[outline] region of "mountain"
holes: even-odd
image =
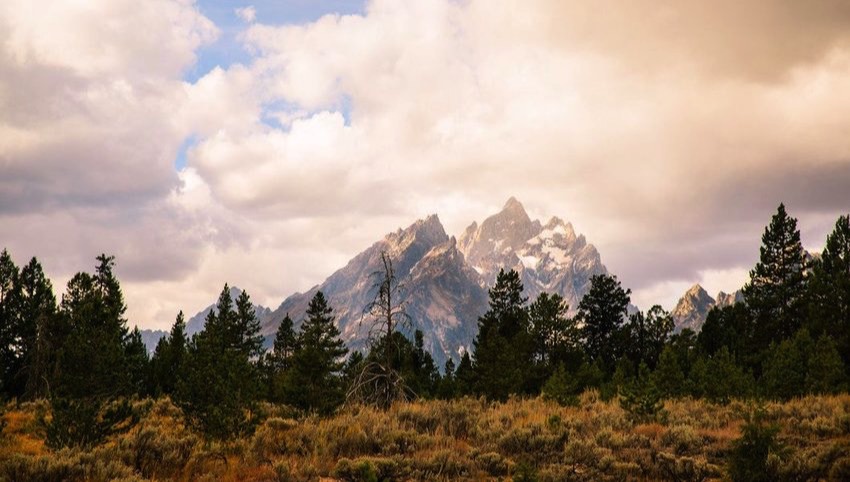
[[[674,332],[678,333],[686,328],[699,332],[707,317],[710,310],[716,306],[721,307],[729,306],[743,301],[743,294],[741,290],[735,292],[730,294],[720,291],[714,299],[698,284],[695,284],[681,297],[671,314],[675,324]]]
[[[710,309],[714,306],[716,302],[699,284],[694,284],[683,296],[679,301],[671,314],[674,320],[675,326],[675,332],[679,332],[686,328],[689,328],[698,332],[703,324]]]
[[[743,291],[739,289],[733,293],[728,294],[722,291],[719,292],[716,298],[716,306],[722,308],[727,306],[731,306],[737,303],[743,302]]]
[[[542,292],[555,292],[561,294],[570,306],[571,315],[575,311],[581,298],[588,290],[591,276],[608,273],[595,247],[587,242],[583,235],[577,236],[572,225],[554,216],[545,226],[529,218],[521,203],[511,197],[500,212],[484,220],[480,226],[474,222],[467,228],[459,241],[460,248],[467,260],[481,276],[486,287],[493,285],[500,268],[515,269],[521,276],[526,295],[533,299]]]
[[[168,334],[168,332],[163,330],[158,330],[144,329],[139,331],[143,342],[149,355],[153,354],[154,351],[160,339]]]
[[[291,295],[263,321],[263,335],[272,339],[283,317],[289,312],[297,327],[302,322],[309,301],[319,289],[324,292],[335,312],[337,325],[350,350],[361,350],[367,347],[371,320],[363,315],[364,307],[374,299],[375,278],[370,275],[381,269],[381,252],[388,253],[403,290],[406,311],[413,323],[406,331],[423,330],[425,346],[440,367],[450,357],[458,361],[463,352],[470,349],[477,330],[477,318],[486,311],[488,300],[487,290],[495,281],[499,268],[514,269],[521,273],[527,296],[532,300],[542,291],[559,292],[574,309],[587,290],[591,275],[607,272],[596,249],[575,233],[572,225],[554,217],[544,227],[539,220],[531,220],[520,202],[511,197],[501,211],[479,223],[473,222],[458,239],[449,237],[436,214],[387,235],[359,254],[323,282],[304,292]]]

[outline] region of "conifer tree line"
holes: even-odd
[[[515,396],[544,396],[564,404],[576,403],[583,390],[597,389],[603,397],[616,397],[633,414],[651,414],[663,398],[691,396],[722,403],[736,397],[790,398],[810,393],[833,393],[847,389],[850,371],[850,216],[840,216],[820,256],[809,257],[801,245],[797,222],[781,204],[763,234],[759,260],[743,290],[744,302],[712,310],[699,334],[687,329],[674,335],[672,317],[658,305],[645,312],[629,313],[630,293],[614,275],[594,275],[574,317],[561,295],[543,292],[534,300],[526,299],[518,272],[501,271],[489,293],[489,309],[478,318],[478,333],[471,348],[456,362],[450,358],[440,371],[424,346],[422,333],[414,330],[410,339],[399,330],[389,330],[365,352],[348,350],[336,326],[333,307],[319,290],[304,313],[288,314],[280,324],[270,350],[264,350],[259,322],[248,294],[244,291],[234,300],[226,283],[201,332],[189,337],[182,311],[149,357],[138,329],[129,330],[124,299],[111,256],[99,255],[93,273],[76,273],[57,302],[52,285],[35,257],[19,269],[5,249],[0,256],[0,389],[3,399],[48,399],[53,413],[47,441],[55,446],[93,444],[109,433],[128,412],[127,398],[170,396],[209,437],[222,438],[251,430],[262,401],[285,405],[303,413],[330,414],[346,402],[346,391],[369,363],[388,365],[418,398],[481,396],[497,401]]]

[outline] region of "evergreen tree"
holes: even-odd
[[[581,331],[587,354],[594,361],[599,361],[602,367],[609,373],[613,371],[616,361],[623,352],[623,348],[620,338],[620,331],[627,314],[627,310],[630,300],[630,290],[623,290],[616,276],[602,275],[594,275],[591,279],[591,286],[579,304],[578,318],[583,324]]]
[[[270,359],[275,372],[281,372],[285,371],[290,367],[292,358],[297,348],[297,334],[294,328],[294,322],[287,313],[278,328],[273,344],[273,350],[270,355]]]
[[[822,334],[818,339],[814,349],[808,361],[808,372],[806,376],[806,389],[808,393],[819,394],[829,394],[838,393],[846,389],[846,382],[843,364],[835,344],[831,337]]]
[[[575,382],[567,371],[563,363],[557,366],[552,375],[547,380],[543,386],[541,392],[544,398],[554,401],[561,405],[570,405],[574,406],[578,404],[578,395]]]
[[[251,360],[255,360],[263,354],[263,338],[260,334],[261,326],[247,292],[243,290],[240,294],[236,301],[236,333],[234,337],[234,341],[238,346],[239,351],[247,358]]]
[[[750,312],[747,306],[741,303],[721,308],[714,307],[710,310],[697,338],[697,343],[701,351],[708,355],[713,355],[722,347],[726,347],[736,359],[744,361],[748,365],[752,367],[757,358],[753,352],[753,345],[752,341],[754,326],[751,320]]]
[[[20,343],[20,336],[18,332],[19,304],[19,285],[18,281],[19,271],[8,252],[4,249],[0,255],[0,371],[0,392],[10,396],[14,390],[14,379],[20,366],[19,359],[16,348]]]
[[[130,385],[129,389],[131,393],[143,395],[147,395],[149,391],[148,384],[150,376],[149,369],[149,358],[146,347],[143,341],[138,327],[134,327],[133,331],[128,335],[125,344],[125,358],[126,368]]]
[[[676,355],[676,360],[679,366],[686,377],[690,371],[693,364],[697,358],[698,352],[697,334],[691,328],[685,328],[681,332],[671,335],[668,345]]]
[[[761,381],[763,389],[768,396],[787,400],[793,397],[803,395],[806,390],[807,367],[809,355],[814,348],[814,343],[807,330],[803,329],[792,338],[771,345],[766,360]]]
[[[685,376],[679,364],[678,357],[672,346],[668,345],[664,347],[659,357],[658,364],[652,375],[652,381],[661,396],[665,398],[671,398],[679,396],[683,393],[685,382]]]
[[[19,351],[22,362],[21,374],[18,378],[19,383],[23,385],[26,398],[36,398],[47,394],[46,380],[49,375],[48,370],[55,358],[54,353],[56,348],[52,346],[52,327],[56,312],[56,300],[50,280],[46,277],[40,264],[35,257],[21,271],[19,279],[20,287],[20,322],[22,337]]]
[[[468,352],[465,351],[461,358],[461,359],[455,372],[455,379],[457,388],[456,393],[459,396],[464,396],[472,394],[477,384],[476,382],[475,373],[471,358]]]
[[[844,353],[844,364],[850,368],[850,216],[846,215],[839,217],[832,233],[828,237],[820,260],[814,263],[809,292],[809,325],[813,335],[827,334],[835,340],[840,353]]]
[[[124,316],[126,310],[120,285],[113,273],[114,257],[102,255],[97,258],[99,262],[94,275],[82,272],[75,275],[69,282],[60,306],[60,314],[66,327],[67,336],[60,344],[57,363],[56,378],[50,385],[53,395],[78,399],[94,397],[111,397],[130,394],[133,390],[126,361],[126,342],[128,333]]]
[[[451,399],[458,396],[458,388],[456,378],[456,369],[454,361],[450,358],[448,358],[444,366],[444,373],[440,381],[438,391],[438,397],[442,399]]]
[[[713,402],[726,403],[733,397],[741,397],[751,394],[754,383],[752,376],[736,363],[727,348],[723,347],[711,357],[700,357],[694,363],[690,373],[689,390],[692,395],[698,397],[704,397]]]
[[[195,419],[207,435],[217,438],[223,438],[250,428],[250,420],[246,420],[259,395],[258,374],[255,362],[261,350],[262,338],[258,336],[259,326],[255,319],[248,295],[244,291],[240,296],[234,309],[229,287],[225,284],[215,308],[207,314],[204,330],[193,337],[185,362],[185,374],[179,382],[177,392],[179,402],[189,415]]]
[[[297,348],[297,334],[294,328],[294,322],[287,313],[278,328],[273,344],[272,351],[266,354],[263,362],[270,400],[281,402],[285,400],[285,379],[292,364],[292,359]]]
[[[625,326],[626,339],[625,352],[634,365],[638,366],[642,363],[646,364],[650,369],[654,369],[669,337],[673,330],[674,324],[671,316],[660,305],[655,305],[644,315],[641,311],[631,315],[629,324]]]
[[[750,273],[750,280],[744,288],[744,297],[747,305],[751,311],[755,324],[754,339],[754,348],[758,351],[765,349],[772,342],[790,338],[801,326],[804,315],[805,286],[806,282],[805,275],[806,263],[796,219],[788,215],[782,203],[763,234],[759,261]]]
[[[436,395],[437,386],[440,378],[438,370],[432,356],[424,347],[424,336],[423,332],[419,330],[415,330],[414,335],[414,343],[410,358],[411,376],[406,379],[410,380],[411,386],[418,396],[429,398]]]
[[[620,390],[620,405],[629,415],[632,420],[638,422],[643,422],[654,421],[662,411],[663,405],[662,395],[655,385],[649,369],[645,363],[640,363],[635,377],[623,385]]]
[[[183,312],[180,310],[169,334],[161,338],[158,342],[150,362],[151,370],[151,392],[155,395],[174,395],[176,391],[179,377],[184,372],[184,362],[187,355],[187,349],[188,343],[185,331],[186,327]]]
[[[529,391],[530,371],[532,360],[533,341],[529,332],[528,312],[525,306],[526,298],[522,296],[523,289],[518,273],[513,270],[506,272],[500,270],[494,287],[489,290],[489,310],[478,319],[479,331],[474,341],[474,367],[478,392],[492,399],[505,400],[510,394]]]
[[[58,347],[55,368],[48,384],[53,417],[47,429],[49,444],[53,446],[64,445],[88,445],[94,443],[115,430],[130,413],[127,403],[115,405],[110,402],[116,397],[135,393],[128,355],[129,338],[124,315],[126,309],[120,285],[113,272],[114,256],[100,255],[94,276],[83,272],[77,274],[70,280],[60,305],[59,320],[53,332],[62,336],[51,345]]]
[[[342,370],[344,366],[342,359],[348,352],[343,341],[339,339],[340,332],[334,324],[333,310],[328,304],[322,292],[318,291],[310,301],[304,321],[301,326],[298,339],[298,347],[293,356],[291,375],[287,377],[287,399],[292,405],[305,410],[328,414],[343,402],[344,390],[342,383]]]
[[[528,311],[533,350],[534,371],[533,378],[533,392],[539,391],[542,385],[552,374],[559,364],[577,365],[581,360],[580,334],[575,319],[567,316],[569,306],[559,294],[549,294],[544,292],[529,306]]]

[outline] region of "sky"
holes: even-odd
[[[605,265],[633,290],[633,301],[644,309],[657,302],[670,309],[689,286],[699,281],[711,294],[740,288],[757,259],[761,233],[781,201],[799,221],[805,247],[818,251],[838,216],[850,210],[850,3],[842,1],[719,1],[439,0],[281,0],[277,1],[107,0],[6,0],[0,3],[0,242],[20,265],[37,255],[59,291],[76,271],[93,270],[98,253],[115,254],[131,325],[166,329],[180,309],[192,314],[212,302],[225,282],[246,289],[255,301],[274,308],[290,293],[309,289],[388,232],[436,212],[451,235],[497,211],[511,195],[520,200],[534,219],[560,216],[598,248]]]

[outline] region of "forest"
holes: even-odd
[[[437,368],[412,320],[404,314],[403,288],[397,284],[388,255],[381,270],[373,274],[375,298],[364,310],[363,322],[373,326],[369,350],[349,352],[334,322],[334,308],[322,292],[316,293],[305,313],[291,313],[281,323],[270,350],[265,350],[250,296],[244,291],[234,303],[226,283],[201,332],[188,338],[182,312],[150,357],[136,328],[129,330],[124,299],[112,256],[99,255],[93,273],[79,272],[69,281],[59,301],[37,258],[19,268],[5,249],[0,257],[0,394],[3,399],[0,444],[0,480],[317,480],[323,476],[339,480],[710,480],[850,480],[850,228],[850,216],[840,216],[821,253],[811,256],[803,249],[796,221],[781,204],[764,230],[758,261],[743,289],[743,302],[712,310],[699,333],[686,329],[675,334],[672,316],[659,306],[630,313],[630,291],[613,275],[595,275],[574,316],[560,295],[548,292],[527,300],[517,271],[501,271],[489,294],[489,309],[479,317],[474,345],[458,360]]]

